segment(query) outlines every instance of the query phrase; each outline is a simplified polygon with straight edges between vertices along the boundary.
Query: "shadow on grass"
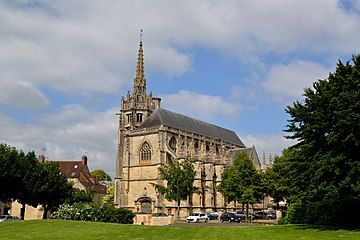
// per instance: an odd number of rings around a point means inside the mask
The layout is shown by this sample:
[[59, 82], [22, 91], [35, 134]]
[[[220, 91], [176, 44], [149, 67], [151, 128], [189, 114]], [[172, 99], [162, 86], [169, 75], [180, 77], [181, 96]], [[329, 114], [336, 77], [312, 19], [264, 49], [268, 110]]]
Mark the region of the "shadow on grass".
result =
[[300, 224], [299, 225], [295, 225], [293, 226], [297, 229], [305, 230], [310, 229], [322, 231], [331, 231], [344, 230], [351, 231], [360, 232], [360, 226], [332, 226], [314, 225], [309, 225], [303, 224], [305, 225]]

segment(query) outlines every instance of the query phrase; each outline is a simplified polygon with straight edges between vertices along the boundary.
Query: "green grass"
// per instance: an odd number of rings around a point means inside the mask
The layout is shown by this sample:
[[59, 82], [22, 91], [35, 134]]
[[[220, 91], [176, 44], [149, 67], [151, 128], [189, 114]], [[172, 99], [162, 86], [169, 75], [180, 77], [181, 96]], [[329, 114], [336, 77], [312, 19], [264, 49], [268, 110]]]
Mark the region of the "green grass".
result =
[[66, 240], [75, 239], [84, 239], [88, 240], [95, 239], [107, 240], [122, 239], [154, 239], [158, 240], [167, 239], [237, 239], [245, 240], [247, 239], [276, 240], [290, 239], [319, 240], [345, 239], [343, 240], [360, 240], [360, 230], [354, 230], [332, 229], [317, 228], [306, 226], [285, 226], [281, 225], [273, 226], [243, 226], [239, 225], [215, 226], [210, 224], [204, 227], [202, 225], [192, 224], [185, 225], [160, 227], [156, 226], [143, 226], [100, 223], [53, 220], [36, 221], [28, 221], [0, 223], [0, 240], [13, 239], [62, 239]]

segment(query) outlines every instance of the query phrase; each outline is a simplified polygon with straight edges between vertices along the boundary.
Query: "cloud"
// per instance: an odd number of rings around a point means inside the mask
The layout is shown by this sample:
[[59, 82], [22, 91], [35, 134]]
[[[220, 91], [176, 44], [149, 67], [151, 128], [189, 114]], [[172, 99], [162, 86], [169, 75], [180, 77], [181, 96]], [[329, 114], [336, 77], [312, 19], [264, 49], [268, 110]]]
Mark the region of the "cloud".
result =
[[360, 50], [360, 16], [343, 10], [338, 1], [332, 0], [296, 1], [257, 0], [253, 1], [228, 1], [224, 2], [208, 1], [158, 1], [154, 2], [142, 1], [135, 2], [119, 1], [96, 2], [84, 1], [71, 2], [65, 1], [53, 1], [49, 2], [37, 1], [18, 2], [6, 1], [0, 3], [0, 20], [2, 27], [0, 33], [0, 70], [4, 76], [23, 82], [27, 82], [34, 86], [46, 86], [64, 92], [88, 94], [95, 92], [116, 94], [121, 87], [131, 82], [134, 71], [139, 29], [144, 29], [145, 55], [148, 60], [145, 65], [150, 67], [146, 71], [158, 71], [170, 76], [179, 76], [190, 70], [192, 64], [190, 47], [199, 46], [212, 49], [235, 56], [245, 62], [251, 61], [267, 54], [284, 54], [294, 52], [336, 54], [353, 53]]
[[91, 114], [87, 109], [82, 106], [78, 104], [71, 104], [69, 105], [65, 105], [63, 106], [54, 113], [46, 113], [38, 117], [41, 123], [45, 125], [48, 125], [52, 126], [57, 125], [66, 125], [80, 121], [87, 121], [93, 118]]
[[327, 77], [330, 71], [330, 70], [326, 68], [320, 64], [314, 62], [298, 60], [297, 61], [293, 61], [286, 65], [280, 64], [271, 67], [267, 74], [266, 78], [262, 86], [269, 92], [279, 99], [289, 99], [300, 98], [303, 92], [304, 88], [312, 87], [312, 83], [319, 79], [323, 79]]
[[[85, 109], [77, 105], [65, 106], [58, 112], [40, 117], [43, 121], [41, 125], [31, 124], [25, 124], [4, 115], [0, 115], [0, 126], [7, 126], [0, 129], [0, 141], [16, 147], [25, 151], [34, 150], [38, 154], [42, 154], [44, 149], [49, 160], [68, 160], [81, 159], [82, 154], [87, 153], [89, 157], [89, 165], [92, 170], [99, 168], [103, 169], [113, 175], [115, 172], [115, 164], [117, 140], [117, 125], [118, 121], [116, 115], [117, 109], [113, 108], [103, 112], [86, 112]], [[76, 110], [80, 110], [79, 116], [68, 114]], [[82, 118], [80, 115], [90, 116]], [[55, 123], [50, 123], [51, 120], [55, 120]], [[60, 120], [65, 120], [63, 125]], [[57, 121], [56, 117], [61, 117]], [[49, 124], [45, 124], [48, 120]]]
[[1, 85], [0, 92], [0, 104], [11, 107], [23, 109], [34, 110], [46, 108], [49, 106], [49, 101], [43, 93], [33, 86], [28, 82], [0, 79], [0, 84]]
[[256, 147], [259, 158], [262, 159], [263, 157], [263, 151], [265, 151], [266, 159], [268, 159], [270, 154], [271, 154], [273, 158], [275, 155], [281, 155], [283, 149], [291, 146], [297, 143], [296, 142], [296, 141], [289, 139], [284, 138], [284, 135], [280, 134], [270, 134], [266, 135], [248, 135], [242, 136], [241, 134], [241, 139], [247, 147], [250, 147], [254, 145]]
[[192, 116], [209, 121], [215, 117], [224, 118], [235, 118], [239, 113], [243, 109], [241, 105], [237, 103], [233, 103], [225, 101], [219, 96], [215, 96], [207, 95], [200, 94], [186, 90], [181, 90], [177, 93], [162, 96], [162, 102], [165, 108], [177, 112]]

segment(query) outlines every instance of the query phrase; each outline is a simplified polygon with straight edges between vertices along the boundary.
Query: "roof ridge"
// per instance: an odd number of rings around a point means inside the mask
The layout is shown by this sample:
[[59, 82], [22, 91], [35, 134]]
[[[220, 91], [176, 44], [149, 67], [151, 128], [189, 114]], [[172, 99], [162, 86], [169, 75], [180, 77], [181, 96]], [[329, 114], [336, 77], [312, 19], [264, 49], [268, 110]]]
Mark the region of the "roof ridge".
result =
[[171, 127], [185, 131], [205, 136], [216, 139], [220, 139], [224, 141], [244, 147], [246, 147], [234, 131], [213, 124], [191, 117], [165, 109], [161, 108], [157, 108], [138, 128], [144, 128], [153, 127], [161, 125]]

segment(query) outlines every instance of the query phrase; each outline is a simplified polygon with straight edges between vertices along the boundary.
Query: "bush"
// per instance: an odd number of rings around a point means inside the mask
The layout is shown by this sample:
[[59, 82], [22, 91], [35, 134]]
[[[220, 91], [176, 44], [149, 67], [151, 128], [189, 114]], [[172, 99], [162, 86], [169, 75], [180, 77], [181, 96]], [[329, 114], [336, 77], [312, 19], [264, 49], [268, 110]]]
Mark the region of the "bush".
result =
[[340, 201], [326, 201], [311, 203], [293, 204], [289, 206], [286, 217], [284, 219], [283, 223], [302, 224], [312, 224], [321, 225], [336, 226], [357, 227], [359, 226], [360, 208], [360, 203], [356, 201], [351, 199]]
[[110, 206], [100, 206], [96, 204], [92, 203], [77, 203], [72, 205], [66, 204], [60, 206], [58, 210], [54, 212], [52, 217], [55, 219], [72, 220], [85, 221], [106, 222], [128, 224], [132, 224], [135, 216], [130, 210], [125, 209], [121, 208], [117, 208]]

